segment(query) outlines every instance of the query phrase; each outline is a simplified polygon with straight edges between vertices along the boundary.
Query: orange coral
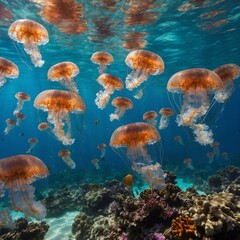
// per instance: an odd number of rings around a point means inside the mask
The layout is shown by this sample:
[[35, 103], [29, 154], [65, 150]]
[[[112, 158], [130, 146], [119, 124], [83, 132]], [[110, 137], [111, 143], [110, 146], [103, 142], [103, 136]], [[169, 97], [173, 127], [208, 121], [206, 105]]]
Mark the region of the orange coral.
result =
[[172, 227], [171, 233], [177, 237], [177, 239], [185, 240], [194, 238], [195, 237], [194, 233], [195, 229], [195, 224], [194, 226], [193, 220], [192, 218], [185, 216], [181, 215], [172, 220], [171, 229]]

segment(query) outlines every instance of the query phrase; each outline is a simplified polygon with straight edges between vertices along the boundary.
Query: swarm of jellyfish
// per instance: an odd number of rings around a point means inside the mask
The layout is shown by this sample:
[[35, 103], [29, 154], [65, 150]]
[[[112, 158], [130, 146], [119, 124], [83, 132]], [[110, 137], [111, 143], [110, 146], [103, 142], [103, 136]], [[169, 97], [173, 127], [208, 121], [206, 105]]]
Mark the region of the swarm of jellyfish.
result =
[[[82, 114], [85, 112], [86, 108], [85, 104], [82, 98], [77, 94], [73, 92], [58, 90], [47, 90], [40, 93], [36, 98], [34, 102], [34, 107], [41, 110], [48, 112], [48, 123], [53, 125], [52, 131], [56, 138], [65, 145], [70, 145], [74, 143], [74, 139], [71, 136], [71, 126], [70, 115], [71, 113], [76, 114]], [[64, 128], [65, 124], [67, 129]]]
[[25, 102], [30, 100], [30, 96], [26, 93], [22, 92], [17, 92], [15, 95], [15, 96], [17, 99], [18, 100], [16, 109], [14, 110], [14, 114], [21, 111], [23, 108]]
[[21, 19], [12, 23], [10, 27], [9, 28], [8, 33], [9, 37], [15, 41], [22, 43], [23, 43], [25, 52], [30, 55], [31, 60], [35, 67], [41, 67], [44, 63], [40, 52], [38, 48], [38, 45], [45, 45], [49, 40], [48, 33], [45, 27], [44, 27], [40, 24], [32, 20], [26, 19]]
[[192, 128], [195, 135], [195, 141], [199, 142], [201, 145], [205, 145], [213, 143], [213, 136], [212, 132], [206, 124], [200, 123], [203, 116], [207, 114], [210, 106], [209, 95], [213, 93], [222, 88], [222, 81], [218, 75], [212, 71], [207, 69], [199, 68], [195, 68], [181, 71], [173, 75], [169, 80], [167, 86], [167, 90], [173, 94], [178, 93], [183, 93], [183, 101], [182, 105], [177, 107], [180, 109], [180, 113], [177, 117], [177, 122], [179, 126], [189, 126]]
[[118, 120], [125, 114], [126, 110], [132, 109], [133, 108], [133, 104], [131, 100], [129, 98], [121, 97], [117, 97], [113, 99], [111, 103], [116, 108], [114, 112], [110, 114], [110, 121], [117, 120]]
[[76, 168], [76, 164], [75, 163], [71, 157], [71, 151], [70, 151], [66, 149], [63, 149], [58, 152], [58, 156], [62, 158], [63, 162], [65, 162], [65, 163], [69, 168], [74, 169]]
[[102, 74], [98, 77], [97, 81], [99, 84], [103, 86], [104, 90], [100, 90], [96, 95], [95, 103], [100, 109], [104, 109], [108, 103], [111, 95], [113, 94], [115, 90], [122, 90], [124, 87], [123, 83], [121, 79], [111, 74]]
[[232, 94], [234, 90], [234, 80], [240, 76], [240, 67], [235, 64], [225, 64], [213, 70], [221, 79], [223, 83], [223, 87], [217, 91], [216, 92], [214, 97], [218, 103], [219, 102], [222, 103], [229, 99], [229, 98]]
[[145, 81], [148, 79], [149, 75], [158, 75], [164, 72], [164, 63], [161, 57], [158, 55], [152, 52], [145, 50], [135, 50], [131, 52], [130, 52], [126, 58], [125, 61], [126, 65], [130, 67], [132, 71], [129, 75], [128, 73], [125, 83], [126, 83], [126, 87], [128, 90], [132, 90], [138, 87]]
[[0, 182], [3, 195], [5, 190], [9, 190], [9, 196], [13, 209], [18, 212], [23, 212], [27, 216], [33, 217], [39, 220], [43, 219], [46, 215], [46, 210], [43, 204], [39, 201], [34, 200], [34, 194], [35, 188], [30, 184], [39, 178], [44, 178], [50, 174], [46, 166], [40, 159], [35, 157], [31, 155], [18, 155], [9, 157], [0, 159]]
[[0, 89], [6, 82], [6, 78], [11, 78], [13, 79], [18, 77], [19, 75], [19, 70], [17, 66], [17, 65], [10, 61], [4, 58], [0, 57]]
[[33, 148], [35, 148], [36, 144], [37, 146], [38, 140], [37, 138], [29, 138], [28, 141], [30, 145], [28, 151], [27, 149], [26, 153], [31, 153]]
[[69, 90], [73, 92], [78, 93], [78, 90], [73, 78], [79, 74], [79, 69], [74, 63], [70, 62], [62, 62], [57, 64], [56, 64], [49, 69], [48, 72], [48, 78], [49, 80], [58, 82], [68, 89]]
[[155, 145], [160, 141], [160, 136], [156, 128], [149, 124], [141, 122], [137, 122], [121, 126], [114, 131], [111, 137], [110, 141], [110, 145], [115, 151], [121, 155], [122, 149], [126, 149], [125, 153], [128, 160], [133, 170], [140, 174], [145, 181], [151, 186], [159, 189], [163, 189], [165, 185], [165, 175], [159, 163], [153, 160], [149, 153], [150, 146]]
[[26, 118], [25, 114], [24, 114], [20, 112], [15, 112], [14, 115], [16, 117], [17, 121], [16, 122], [16, 126], [18, 126], [19, 127], [22, 121]]
[[161, 114], [161, 116], [159, 124], [159, 129], [164, 129], [168, 127], [169, 123], [170, 117], [174, 115], [174, 113], [173, 109], [169, 108], [162, 108], [161, 110], [160, 108], [159, 114]]
[[148, 111], [144, 113], [143, 116], [143, 120], [155, 127], [156, 127], [157, 122], [157, 118], [158, 114], [154, 111]]
[[12, 129], [16, 126], [16, 120], [9, 118], [7, 119], [6, 120], [6, 126], [4, 130], [4, 134], [7, 135], [9, 134]]
[[98, 170], [100, 169], [99, 163], [99, 160], [97, 159], [92, 159], [91, 162], [97, 171]]
[[106, 52], [96, 52], [91, 56], [90, 60], [94, 63], [99, 65], [98, 71], [99, 69], [99, 74], [103, 74], [105, 72], [106, 68], [106, 66], [112, 64], [114, 61], [113, 57], [110, 53]]
[[101, 143], [99, 144], [98, 144], [97, 148], [101, 151], [101, 155], [100, 157], [103, 161], [105, 159], [106, 151], [106, 144], [105, 143]]

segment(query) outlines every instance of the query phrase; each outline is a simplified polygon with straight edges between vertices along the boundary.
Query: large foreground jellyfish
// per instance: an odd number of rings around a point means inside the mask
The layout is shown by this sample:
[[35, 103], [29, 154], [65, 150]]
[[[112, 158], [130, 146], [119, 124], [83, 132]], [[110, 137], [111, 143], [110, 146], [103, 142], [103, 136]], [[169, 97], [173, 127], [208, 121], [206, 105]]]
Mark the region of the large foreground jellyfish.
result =
[[189, 69], [181, 71], [173, 75], [169, 80], [167, 86], [167, 90], [172, 93], [183, 93], [183, 102], [181, 106], [178, 107], [181, 108], [180, 114], [177, 117], [177, 122], [179, 126], [190, 126], [193, 130], [196, 137], [194, 139], [202, 145], [212, 144], [213, 140], [212, 137], [212, 133], [208, 126], [199, 122], [203, 116], [207, 114], [210, 106], [209, 98], [209, 94], [213, 93], [222, 88], [222, 81], [218, 75], [212, 71], [207, 69], [199, 68]]
[[39, 178], [44, 178], [50, 174], [45, 164], [38, 158], [31, 155], [17, 155], [9, 157], [0, 159], [0, 188], [3, 195], [6, 189], [10, 190], [9, 191], [9, 197], [11, 201], [13, 207], [15, 211], [22, 212], [29, 216], [33, 217], [39, 220], [43, 219], [46, 215], [46, 210], [43, 204], [39, 201], [34, 200], [34, 195], [35, 187], [29, 185]]
[[129, 98], [121, 97], [117, 97], [112, 100], [111, 104], [116, 107], [115, 112], [110, 114], [110, 121], [117, 120], [118, 120], [125, 114], [126, 110], [132, 109], [133, 108], [133, 104], [131, 100]]
[[98, 77], [97, 81], [99, 84], [103, 86], [104, 90], [100, 90], [96, 95], [95, 103], [100, 109], [104, 109], [108, 103], [111, 95], [113, 94], [115, 90], [122, 90], [124, 87], [124, 85], [121, 79], [111, 74], [102, 74]]
[[[165, 179], [165, 175], [159, 163], [153, 161], [148, 151], [150, 146], [156, 144], [160, 141], [160, 136], [156, 128], [151, 125], [147, 123], [139, 122], [124, 125], [116, 129], [113, 133], [110, 140], [110, 145], [114, 150], [122, 152], [122, 148], [126, 148], [126, 155], [131, 164], [133, 170], [139, 173], [147, 183], [151, 186], [159, 189], [163, 188], [165, 184], [164, 179]], [[157, 155], [161, 153], [159, 152]]]
[[[77, 94], [73, 92], [68, 91], [56, 90], [47, 90], [40, 93], [36, 98], [34, 102], [34, 106], [38, 109], [48, 112], [48, 117], [47, 119], [50, 124], [53, 124], [53, 129], [52, 131], [56, 138], [65, 145], [70, 145], [74, 143], [74, 139], [71, 136], [71, 125], [69, 113], [79, 114], [83, 114], [85, 112], [86, 108], [85, 104], [82, 98]], [[66, 129], [64, 127], [66, 123]]]
[[69, 90], [74, 92], [78, 94], [78, 90], [73, 78], [79, 74], [79, 69], [74, 63], [70, 62], [62, 62], [57, 64], [56, 64], [49, 69], [48, 72], [48, 79], [52, 81], [57, 81]]
[[235, 64], [225, 64], [215, 69], [214, 71], [222, 80], [223, 84], [223, 88], [222, 88], [217, 91], [216, 90], [215, 97], [216, 101], [222, 103], [226, 101], [232, 94], [234, 90], [234, 79], [238, 78], [240, 74], [240, 67]]
[[62, 158], [62, 159], [65, 163], [66, 165], [72, 169], [75, 169], [76, 168], [76, 164], [75, 163], [71, 157], [71, 151], [70, 151], [66, 149], [63, 149], [58, 152], [58, 156]]
[[10, 27], [9, 28], [8, 33], [9, 37], [18, 42], [23, 43], [24, 47], [24, 49], [30, 56], [32, 62], [35, 66], [36, 67], [41, 67], [45, 63], [42, 59], [42, 57], [38, 48], [38, 45], [45, 45], [49, 40], [48, 33], [45, 27], [44, 27], [40, 24], [34, 21], [27, 19], [21, 19], [12, 23]]
[[0, 57], [0, 89], [6, 82], [6, 78], [13, 78], [13, 79], [18, 77], [19, 75], [19, 70], [17, 66], [17, 65], [10, 61], [4, 58]]
[[161, 74], [164, 70], [164, 63], [161, 57], [158, 55], [152, 52], [145, 50], [136, 50], [129, 53], [125, 60], [125, 62], [132, 70], [132, 71], [127, 77], [125, 82], [126, 84], [126, 88], [130, 90], [132, 90], [135, 88], [139, 87], [143, 82], [147, 80], [149, 75], [157, 75]]
[[15, 96], [18, 100], [16, 109], [14, 111], [14, 115], [16, 112], [20, 112], [23, 108], [25, 102], [30, 100], [30, 96], [26, 93], [22, 92], [17, 92], [15, 95]]
[[114, 61], [113, 57], [110, 53], [101, 51], [100, 52], [96, 52], [91, 56], [90, 60], [94, 63], [99, 65], [98, 71], [99, 69], [99, 74], [103, 74], [105, 72], [106, 68], [106, 66], [112, 64]]

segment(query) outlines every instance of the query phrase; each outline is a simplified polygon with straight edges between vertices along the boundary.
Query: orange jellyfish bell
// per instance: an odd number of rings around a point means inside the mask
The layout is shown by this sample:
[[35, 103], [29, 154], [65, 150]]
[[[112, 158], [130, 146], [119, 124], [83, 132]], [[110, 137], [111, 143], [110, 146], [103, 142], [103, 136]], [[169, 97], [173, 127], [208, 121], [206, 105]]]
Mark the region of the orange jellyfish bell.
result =
[[152, 52], [145, 50], [136, 50], [129, 53], [125, 60], [126, 65], [130, 67], [132, 71], [127, 77], [125, 82], [126, 84], [126, 88], [129, 90], [133, 90], [133, 89], [138, 87], [145, 81], [146, 81], [149, 75], [157, 75], [161, 74], [164, 70], [164, 63], [161, 57], [158, 55]]
[[9, 37], [15, 41], [22, 43], [23, 43], [24, 47], [24, 50], [30, 55], [32, 63], [37, 67], [41, 67], [45, 63], [43, 62], [42, 57], [38, 48], [38, 45], [45, 45], [49, 40], [48, 33], [45, 27], [44, 27], [40, 24], [32, 20], [26, 19], [20, 19], [11, 24], [9, 28], [8, 33]]
[[132, 174], [128, 174], [124, 177], [123, 181], [124, 185], [130, 188], [132, 188], [133, 184], [133, 178]]
[[111, 104], [116, 107], [115, 112], [110, 114], [110, 121], [117, 120], [118, 120], [125, 114], [126, 110], [132, 109], [133, 108], [133, 104], [131, 100], [131, 99], [123, 97], [117, 97], [112, 100]]
[[[165, 176], [163, 171], [159, 163], [154, 163], [149, 153], [148, 152], [148, 148], [156, 143], [160, 140], [160, 136], [156, 128], [149, 124], [141, 122], [136, 122], [138, 123], [133, 123], [121, 126], [114, 131], [111, 137], [110, 142], [110, 146], [117, 151], [120, 148], [126, 148], [126, 156], [130, 161], [132, 165], [133, 170], [139, 173], [148, 184], [161, 190], [165, 185], [164, 180]], [[120, 149], [120, 156], [122, 152]]]
[[100, 109], [104, 109], [108, 103], [111, 95], [113, 94], [115, 90], [122, 90], [124, 87], [124, 85], [121, 79], [111, 74], [106, 74], [104, 73], [99, 76], [97, 80], [98, 83], [103, 86], [104, 90], [99, 91], [96, 95], [95, 103]]
[[238, 78], [240, 74], [240, 67], [235, 64], [225, 64], [213, 70], [221, 79], [223, 83], [223, 88], [222, 88], [215, 93], [215, 97], [216, 101], [222, 103], [226, 101], [232, 94], [234, 90], [234, 79]]
[[74, 161], [72, 160], [71, 155], [71, 151], [70, 151], [66, 149], [63, 149], [58, 152], [58, 156], [62, 158], [62, 159], [65, 163], [67, 165], [72, 169], [75, 169], [76, 167], [76, 165]]
[[6, 82], [6, 78], [11, 78], [13, 79], [18, 77], [19, 75], [19, 70], [17, 66], [17, 65], [10, 61], [4, 58], [0, 57], [0, 89]]
[[49, 126], [47, 122], [43, 122], [39, 124], [38, 127], [38, 128], [40, 131], [44, 131], [48, 129], [49, 127]]
[[[36, 98], [34, 102], [34, 107], [41, 110], [48, 112], [48, 122], [54, 126], [53, 133], [57, 138], [60, 141], [65, 145], [70, 145], [74, 143], [74, 139], [71, 138], [71, 125], [69, 113], [79, 114], [83, 114], [85, 112], [86, 108], [85, 104], [82, 98], [77, 94], [73, 92], [68, 91], [56, 90], [47, 90], [40, 93]], [[65, 134], [63, 127], [66, 122], [67, 127], [67, 131]]]
[[152, 111], [148, 111], [143, 114], [143, 120], [152, 125], [155, 127], [156, 125], [156, 119], [158, 115], [156, 112], [151, 110]]
[[38, 158], [31, 155], [17, 155], [9, 157], [0, 159], [0, 181], [3, 190], [5, 189], [9, 189], [9, 196], [12, 203], [13, 208], [17, 211], [24, 212], [27, 216], [31, 216], [39, 220], [43, 219], [46, 215], [46, 210], [44, 206], [40, 201], [34, 201], [34, 187], [30, 185], [34, 181], [39, 178], [44, 178], [49, 175], [48, 169], [44, 163]]
[[98, 52], [96, 52], [91, 56], [90, 60], [94, 63], [100, 65], [99, 68], [99, 74], [103, 74], [105, 72], [106, 68], [106, 66], [112, 64], [114, 61], [113, 57], [110, 53], [102, 51]]
[[52, 81], [59, 81], [60, 83], [61, 84], [69, 90], [74, 92], [78, 94], [78, 90], [75, 83], [73, 78], [79, 74], [79, 68], [74, 63], [70, 62], [62, 62], [57, 64], [56, 64], [49, 69], [48, 72], [48, 79]]

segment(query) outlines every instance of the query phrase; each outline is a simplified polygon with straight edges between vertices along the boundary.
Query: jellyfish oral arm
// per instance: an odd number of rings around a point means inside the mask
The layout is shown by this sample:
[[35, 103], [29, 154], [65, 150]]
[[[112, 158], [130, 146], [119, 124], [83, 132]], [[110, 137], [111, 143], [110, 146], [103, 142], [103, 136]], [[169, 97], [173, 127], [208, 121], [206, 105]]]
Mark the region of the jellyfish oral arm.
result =
[[231, 96], [234, 91], [234, 82], [232, 81], [227, 81], [226, 85], [221, 89], [217, 91], [216, 92], [214, 98], [215, 98], [217, 102], [222, 103], [223, 103], [227, 100], [228, 100], [230, 96]]
[[110, 114], [110, 121], [117, 120], [118, 120], [124, 115], [125, 111], [125, 109], [123, 108], [116, 108], [114, 112], [115, 113]]
[[168, 127], [169, 123], [169, 117], [162, 115], [159, 123], [159, 129], [164, 129]]
[[127, 75], [125, 83], [126, 83], [126, 88], [131, 91], [135, 88], [139, 87], [146, 79], [147, 81], [148, 76], [147, 72], [143, 71], [145, 70], [139, 69], [133, 69], [131, 73]]
[[96, 95], [95, 103], [98, 107], [100, 109], [104, 109], [108, 103], [111, 95], [111, 91], [110, 93], [106, 88], [103, 92], [103, 90], [99, 91]]
[[1, 73], [0, 75], [0, 87], [1, 87], [6, 83], [6, 79]]
[[75, 163], [71, 158], [72, 157], [66, 156], [65, 156], [61, 158], [63, 159], [63, 160], [66, 164], [68, 166], [72, 169], [75, 169], [76, 168], [76, 164]]
[[42, 61], [42, 56], [37, 45], [35, 44], [24, 44], [24, 49], [30, 56], [32, 62], [35, 66], [36, 67], [42, 67], [42, 66], [44, 63], [43, 59]]

